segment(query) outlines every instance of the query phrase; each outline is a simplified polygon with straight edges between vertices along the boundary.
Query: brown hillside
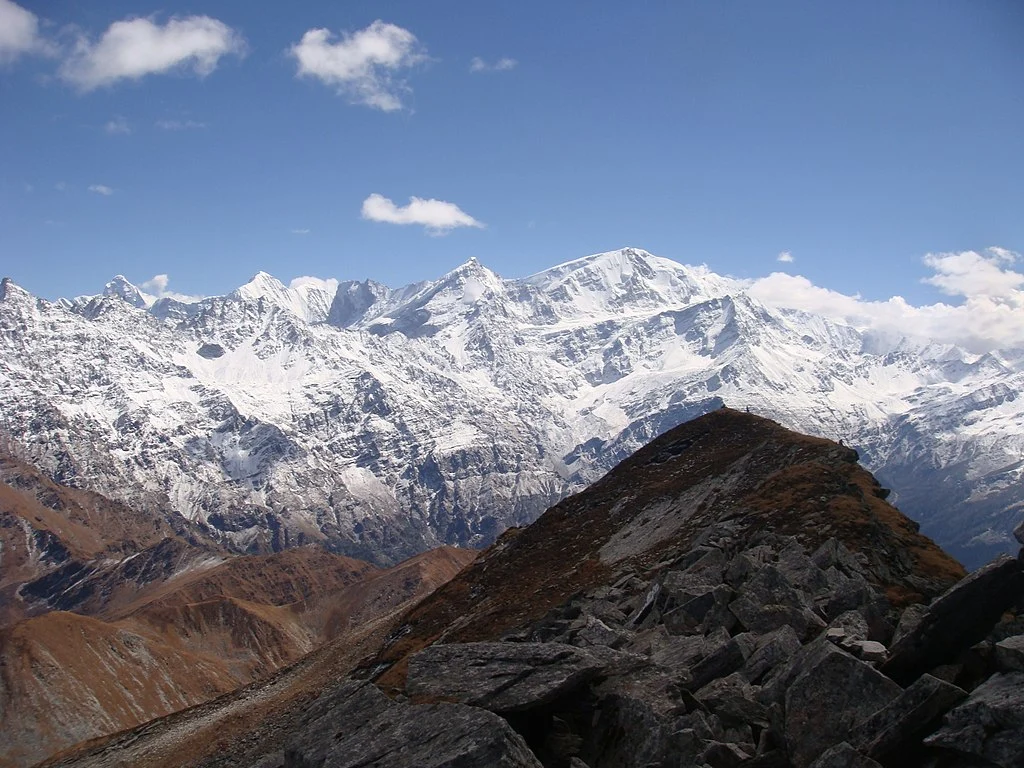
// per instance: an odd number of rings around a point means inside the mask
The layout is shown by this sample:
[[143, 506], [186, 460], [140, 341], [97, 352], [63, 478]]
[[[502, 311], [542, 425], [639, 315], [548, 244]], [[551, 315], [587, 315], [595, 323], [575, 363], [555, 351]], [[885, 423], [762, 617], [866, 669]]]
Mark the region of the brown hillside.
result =
[[[326, 685], [337, 683], [363, 658], [376, 650], [410, 607], [473, 560], [477, 552], [444, 546], [421, 554], [339, 592], [335, 601], [323, 600], [339, 607], [332, 624], [340, 633], [332, 641], [275, 675], [211, 701], [114, 736], [100, 738], [47, 761], [45, 765], [56, 765], [72, 759], [96, 766], [159, 766], [163, 768], [177, 768], [216, 754], [227, 758], [226, 745], [231, 745], [231, 760], [239, 759], [244, 765], [245, 745], [256, 746], [250, 737], [256, 724], [266, 724], [281, 743], [288, 735], [286, 724], [299, 715]], [[347, 628], [342, 628], [342, 616], [360, 617]]]
[[937, 595], [964, 575], [963, 568], [929, 539], [917, 533], [917, 525], [883, 500], [887, 494], [857, 462], [856, 452], [832, 442], [795, 433], [768, 419], [723, 408], [673, 429], [627, 459], [590, 488], [557, 504], [527, 529], [509, 531], [467, 569], [408, 614], [396, 639], [366, 666], [387, 669], [377, 683], [394, 691], [403, 688], [407, 655], [439, 639], [448, 642], [489, 640], [536, 620], [582, 590], [613, 581], [616, 575], [631, 571], [649, 575], [715, 532], [748, 544], [766, 531], [793, 534], [812, 550], [834, 535], [852, 551], [865, 555], [874, 581], [903, 603]]
[[197, 656], [119, 627], [86, 617], [60, 611], [32, 618], [0, 632], [0, 733], [4, 734], [5, 747], [0, 757], [0, 766], [28, 765], [46, 756], [53, 748], [106, 732], [116, 731], [206, 700], [237, 687], [238, 681], [215, 659]]

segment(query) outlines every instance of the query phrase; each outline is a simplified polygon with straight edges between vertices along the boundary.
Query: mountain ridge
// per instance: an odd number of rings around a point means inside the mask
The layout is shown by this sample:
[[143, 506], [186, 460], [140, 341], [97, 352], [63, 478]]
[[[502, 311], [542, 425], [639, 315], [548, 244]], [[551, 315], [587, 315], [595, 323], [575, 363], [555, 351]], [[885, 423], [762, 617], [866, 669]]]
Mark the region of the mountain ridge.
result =
[[[473, 259], [437, 279], [392, 290], [369, 281], [296, 280], [291, 288], [266, 275], [229, 294], [187, 304], [162, 298], [146, 310], [113, 295], [53, 303], [37, 300], [7, 281], [0, 300], [4, 430], [29, 458], [56, 478], [195, 520], [236, 551], [269, 551], [312, 541], [384, 564], [443, 543], [476, 546], [492, 541], [506, 526], [526, 524], [558, 499], [587, 485], [647, 440], [685, 419], [726, 402], [855, 446], [914, 518], [972, 566], [1013, 545], [1010, 534], [1023, 503], [1018, 491], [1024, 447], [1024, 354], [1013, 349], [980, 356], [952, 347], [889, 339], [801, 311], [771, 308], [748, 295], [743, 283], [631, 248], [565, 262], [526, 278], [504, 280]], [[115, 446], [116, 462], [91, 447], [104, 442]]]

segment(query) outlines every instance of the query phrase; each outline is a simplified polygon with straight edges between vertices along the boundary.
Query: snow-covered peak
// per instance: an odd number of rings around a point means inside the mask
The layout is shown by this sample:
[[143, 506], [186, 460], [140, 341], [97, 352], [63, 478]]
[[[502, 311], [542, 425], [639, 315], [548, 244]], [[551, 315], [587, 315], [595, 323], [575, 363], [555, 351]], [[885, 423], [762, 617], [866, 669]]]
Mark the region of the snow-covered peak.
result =
[[296, 278], [290, 287], [286, 287], [282, 282], [268, 273], [261, 271], [256, 273], [250, 281], [229, 294], [229, 298], [245, 301], [267, 301], [291, 313], [307, 322], [318, 323], [327, 319], [333, 299], [338, 288], [338, 281], [307, 277]]
[[36, 301], [35, 297], [23, 288], [18, 285], [10, 278], [4, 277], [0, 283], [0, 303], [18, 311], [24, 311], [29, 309]]
[[14, 295], [16, 292], [27, 293], [18, 286], [8, 277], [4, 277], [0, 282], [0, 301], [7, 300], [9, 295]]
[[122, 275], [118, 274], [109, 282], [105, 286], [103, 295], [120, 298], [136, 308], [147, 308], [156, 302], [156, 297], [144, 293]]
[[540, 320], [575, 320], [585, 318], [596, 318], [628, 312], [684, 306], [694, 301], [721, 297], [740, 290], [736, 282], [713, 273], [705, 267], [689, 267], [635, 248], [624, 248], [566, 262], [518, 281], [526, 293], [534, 296]]
[[234, 292], [239, 298], [250, 300], [256, 300], [260, 298], [272, 298], [284, 296], [288, 290], [284, 284], [275, 277], [264, 271], [259, 271], [246, 283], [238, 288]]

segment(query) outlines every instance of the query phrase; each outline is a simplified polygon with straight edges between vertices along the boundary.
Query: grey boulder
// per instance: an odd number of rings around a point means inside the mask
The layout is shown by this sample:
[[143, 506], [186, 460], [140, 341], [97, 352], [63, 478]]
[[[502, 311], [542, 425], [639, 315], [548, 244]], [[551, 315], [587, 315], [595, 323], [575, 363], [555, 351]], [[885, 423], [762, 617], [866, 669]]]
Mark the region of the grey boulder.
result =
[[1024, 673], [995, 674], [971, 693], [970, 697], [947, 715], [942, 728], [924, 740], [927, 745], [953, 751], [990, 765], [1006, 768], [1018, 768], [1024, 764]]
[[370, 683], [347, 683], [313, 703], [302, 726], [284, 752], [284, 768], [478, 768], [541, 768], [541, 764], [520, 736], [499, 716], [480, 709], [454, 704], [410, 705], [391, 701]]
[[409, 662], [406, 691], [412, 697], [439, 697], [496, 712], [514, 712], [546, 704], [581, 687], [598, 676], [608, 664], [585, 650], [559, 643], [478, 642], [474, 643], [433, 645], [412, 656]]
[[788, 688], [785, 697], [785, 736], [791, 760], [796, 768], [808, 766], [830, 747], [848, 738], [856, 725], [898, 697], [902, 691], [900, 687], [868, 664], [825, 641]]

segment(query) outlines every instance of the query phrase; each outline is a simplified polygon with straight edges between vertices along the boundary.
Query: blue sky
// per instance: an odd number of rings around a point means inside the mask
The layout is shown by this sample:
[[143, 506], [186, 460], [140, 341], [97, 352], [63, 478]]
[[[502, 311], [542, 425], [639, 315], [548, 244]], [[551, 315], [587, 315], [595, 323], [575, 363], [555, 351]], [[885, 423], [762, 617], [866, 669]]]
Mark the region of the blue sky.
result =
[[473, 3], [448, 1], [255, 3], [239, 0], [145, 3], [0, 0], [0, 272], [44, 298], [95, 292], [116, 272], [138, 283], [166, 273], [171, 290], [201, 295], [227, 292], [263, 269], [286, 281], [299, 275], [376, 280], [395, 285], [438, 276], [473, 255], [505, 277], [522, 276], [575, 257], [628, 245], [734, 276], [756, 278], [781, 270], [837, 292], [882, 300], [898, 294], [915, 304], [963, 300], [923, 259], [926, 254], [976, 252], [1002, 290], [1020, 290], [1018, 251], [1024, 250], [1024, 6], [1013, 0], [841, 3], [799, 2]]

